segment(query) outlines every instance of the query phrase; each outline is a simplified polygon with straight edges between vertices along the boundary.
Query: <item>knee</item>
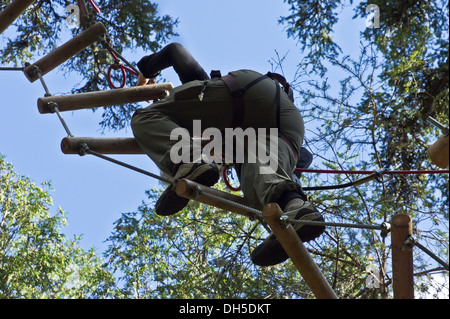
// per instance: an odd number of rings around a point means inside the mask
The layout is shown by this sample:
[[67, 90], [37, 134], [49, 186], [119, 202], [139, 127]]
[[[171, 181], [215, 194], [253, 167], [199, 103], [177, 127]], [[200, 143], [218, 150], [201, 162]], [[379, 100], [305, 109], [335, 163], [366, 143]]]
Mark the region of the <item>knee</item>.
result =
[[174, 42], [166, 46], [165, 50], [166, 50], [165, 54], [167, 54], [170, 58], [174, 64], [177, 63], [182, 63], [179, 61], [183, 61], [188, 54], [189, 54], [186, 48], [182, 45], [178, 43]]
[[162, 114], [156, 110], [142, 109], [138, 109], [134, 114], [131, 119], [130, 125], [133, 133], [136, 136], [140, 134], [140, 132], [146, 132], [148, 129], [153, 127], [159, 123], [162, 119]]
[[135, 136], [138, 135], [144, 125], [145, 119], [145, 115], [137, 110], [133, 115], [131, 119], [130, 124], [132, 131]]
[[184, 46], [179, 43], [175, 42], [172, 43], [166, 46], [166, 49], [170, 52], [174, 54], [178, 53], [185, 50]]

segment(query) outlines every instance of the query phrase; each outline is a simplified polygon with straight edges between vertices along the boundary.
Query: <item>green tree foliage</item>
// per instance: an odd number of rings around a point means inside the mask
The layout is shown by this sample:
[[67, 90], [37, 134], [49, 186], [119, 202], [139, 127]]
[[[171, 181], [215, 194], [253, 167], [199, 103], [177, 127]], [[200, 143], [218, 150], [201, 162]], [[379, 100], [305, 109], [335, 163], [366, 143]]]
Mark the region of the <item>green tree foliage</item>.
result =
[[[427, 149], [442, 134], [425, 121], [429, 115], [447, 125], [449, 117], [448, 48], [448, 1], [363, 1], [352, 7], [355, 18], [367, 18], [366, 7], [370, 4], [378, 4], [381, 14], [379, 28], [366, 28], [361, 35], [359, 54], [344, 52], [340, 45], [332, 40], [333, 25], [338, 22], [340, 12], [354, 2], [340, 1], [329, 4], [324, 2], [288, 0], [291, 10], [290, 15], [279, 20], [287, 26], [287, 35], [298, 40], [305, 52], [305, 58], [299, 68], [299, 74], [305, 75], [296, 84], [302, 112], [308, 122], [307, 145], [322, 162], [321, 166], [333, 169], [358, 170], [390, 169], [395, 170], [415, 170], [438, 169], [428, 160]], [[311, 195], [329, 218], [373, 224], [388, 221], [396, 213], [409, 214], [413, 219], [415, 235], [444, 260], [448, 261], [448, 175], [400, 175], [384, 183], [373, 183], [340, 191], [326, 192], [316, 192]], [[357, 262], [365, 266], [374, 261], [382, 271], [382, 285], [379, 296], [387, 298], [391, 281], [389, 241], [376, 234], [345, 229], [333, 231], [333, 236], [344, 246], [351, 247], [352, 254], [361, 251]], [[415, 248], [415, 273], [422, 276], [444, 270]], [[339, 184], [356, 178], [350, 175], [323, 178], [309, 175], [304, 184]], [[338, 250], [329, 240], [320, 251], [329, 252]], [[368, 297], [368, 293], [361, 289], [356, 295]], [[339, 74], [339, 78], [327, 76], [331, 72]], [[346, 282], [355, 282], [350, 275]], [[444, 271], [443, 276], [448, 279], [448, 272]]]
[[[88, 1], [84, 1], [88, 10], [88, 15], [82, 17], [79, 28], [69, 29], [66, 20], [70, 14], [66, 10], [66, 6], [77, 1], [55, 0], [37, 0], [30, 8], [15, 21], [16, 30], [8, 39], [6, 47], [0, 48], [0, 63], [5, 64], [13, 64], [22, 67], [26, 62], [33, 63], [41, 56], [49, 52], [90, 26], [95, 21], [103, 22], [107, 30], [107, 42], [114, 49], [126, 58], [127, 52], [135, 52], [138, 48], [148, 52], [157, 50], [168, 39], [177, 33], [173, 31], [178, 22], [167, 15], [163, 16], [158, 15], [158, 6], [154, 2], [137, 0], [105, 0], [95, 1], [102, 10], [98, 14]], [[106, 74], [108, 67], [115, 61], [101, 43], [97, 42], [84, 50], [63, 64], [62, 71], [73, 76], [77, 73], [81, 79], [79, 85], [71, 91], [74, 93], [90, 92], [109, 89]], [[129, 123], [129, 119], [136, 109], [135, 103], [103, 109], [101, 127], [116, 130], [126, 127]], [[122, 75], [120, 71], [116, 71], [111, 74], [113, 81], [117, 87], [122, 82]], [[126, 86], [133, 86], [136, 78], [128, 73]], [[6, 0], [0, 0], [0, 11], [12, 1]]]
[[102, 267], [102, 262], [93, 249], [86, 251], [79, 246], [79, 236], [71, 240], [60, 232], [67, 220], [65, 212], [60, 208], [53, 216], [50, 212], [52, 200], [48, 192], [49, 184], [44, 182], [41, 187], [35, 184], [27, 178], [20, 175], [14, 171], [12, 165], [6, 162], [0, 156], [0, 298], [52, 298], [91, 298], [109, 296], [114, 286], [114, 280], [111, 274]]

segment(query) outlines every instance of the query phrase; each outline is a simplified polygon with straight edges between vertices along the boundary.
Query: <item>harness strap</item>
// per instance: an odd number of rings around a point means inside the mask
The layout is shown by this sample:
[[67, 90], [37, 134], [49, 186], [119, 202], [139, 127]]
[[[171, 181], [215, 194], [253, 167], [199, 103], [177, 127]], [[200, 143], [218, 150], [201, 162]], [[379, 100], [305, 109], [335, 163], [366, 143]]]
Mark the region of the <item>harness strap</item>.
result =
[[289, 91], [290, 85], [285, 78], [285, 77], [277, 73], [268, 72], [266, 75], [270, 78], [279, 82], [283, 87], [285, 92], [288, 93]]
[[[280, 128], [280, 108], [281, 110], [280, 84], [284, 87], [284, 91], [289, 90], [289, 86], [284, 77], [278, 74], [269, 72], [265, 75], [259, 77], [252, 81], [244, 87], [241, 87], [234, 77], [231, 75], [222, 76], [221, 78], [227, 86], [232, 97], [233, 103], [233, 126], [234, 128], [242, 126], [244, 118], [245, 110], [244, 94], [245, 94], [247, 90], [259, 82], [267, 78], [275, 79], [276, 89], [276, 122], [277, 128]], [[293, 152], [296, 163], [299, 155], [292, 143], [286, 136], [279, 131], [279, 137], [287, 143]], [[278, 83], [280, 79], [281, 83]]]
[[229, 90], [232, 97], [233, 103], [233, 127], [238, 127], [242, 126], [244, 118], [245, 110], [244, 94], [245, 94], [247, 90], [262, 80], [268, 78], [265, 75], [257, 78], [248, 84], [244, 87], [241, 87], [234, 77], [228, 74], [229, 75], [223, 76], [222, 75], [221, 79], [227, 86]]
[[280, 91], [280, 87], [277, 81], [275, 81], [276, 83], [276, 118], [277, 128], [280, 128], [280, 116], [281, 102]]
[[239, 90], [241, 90], [239, 83], [235, 80], [233, 76], [229, 75], [221, 77], [224, 82], [228, 88], [232, 97], [233, 105], [233, 127], [238, 127], [242, 125], [244, 117], [244, 100], [243, 93]]

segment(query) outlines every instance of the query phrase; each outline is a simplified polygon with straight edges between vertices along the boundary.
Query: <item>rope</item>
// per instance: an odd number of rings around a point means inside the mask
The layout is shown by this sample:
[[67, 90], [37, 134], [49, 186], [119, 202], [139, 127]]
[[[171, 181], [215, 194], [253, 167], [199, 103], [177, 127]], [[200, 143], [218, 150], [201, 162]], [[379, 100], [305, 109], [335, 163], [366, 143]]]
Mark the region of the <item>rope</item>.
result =
[[252, 213], [251, 219], [252, 218], [256, 218], [264, 227], [270, 234], [271, 230], [265, 221], [262, 216], [262, 212], [261, 211], [256, 209], [230, 200], [213, 194], [203, 192], [199, 187], [196, 191], [197, 196], [201, 195], [229, 205], [233, 206], [237, 208], [243, 209], [251, 213]]
[[24, 67], [0, 67], [0, 71], [23, 71], [24, 69]]
[[415, 237], [411, 236], [407, 236], [409, 237], [405, 240], [405, 246], [401, 249], [403, 250], [407, 250], [411, 249], [416, 246], [421, 249], [421, 250], [427, 254], [441, 265], [448, 271], [449, 267], [448, 263], [446, 263], [436, 255], [427, 248], [420, 244]]
[[90, 154], [103, 159], [119, 165], [143, 174], [159, 180], [165, 183], [171, 184], [174, 182], [173, 181], [152, 173], [136, 167], [109, 157], [97, 152], [90, 150], [88, 144], [84, 143], [80, 146], [79, 152], [79, 156], [83, 156], [86, 154]]
[[[338, 185], [324, 186], [303, 187], [302, 189], [305, 191], [328, 190], [343, 189], [348, 187], [357, 186], [370, 181], [375, 180], [381, 183], [389, 182], [392, 178], [387, 180], [383, 180], [382, 177], [383, 174], [389, 175], [422, 174], [438, 174], [449, 173], [449, 170], [407, 170], [389, 171], [385, 170], [375, 171], [366, 171], [344, 170], [326, 170], [314, 169], [296, 168], [294, 172], [318, 173], [341, 174], [350, 174], [373, 175], [373, 178], [366, 178]], [[234, 191], [236, 190], [240, 190], [240, 185], [238, 188], [231, 186], [223, 171], [223, 178], [228, 188]]]
[[[284, 223], [301, 224], [305, 225], [322, 226], [341, 227], [367, 229], [380, 230], [385, 232], [389, 231], [390, 227], [389, 223], [383, 223], [379, 225], [353, 224], [349, 223], [325, 222], [320, 221], [304, 220], [287, 219], [284, 215], [279, 222]], [[196, 194], [197, 196], [201, 195], [238, 208], [243, 209], [247, 211], [252, 213], [256, 217], [262, 217], [262, 211], [256, 209], [221, 197], [216, 195], [204, 192], [200, 189], [196, 189]]]
[[241, 186], [235, 187], [231, 184], [228, 178], [228, 176], [230, 173], [230, 168], [224, 167], [222, 170], [222, 176], [223, 180], [228, 188], [233, 191], [239, 191], [241, 190]]
[[326, 173], [335, 174], [360, 174], [373, 175], [373, 178], [367, 177], [358, 180], [343, 184], [339, 185], [309, 187], [305, 187], [302, 189], [306, 191], [325, 190], [330, 190], [341, 189], [354, 186], [357, 186], [370, 181], [375, 180], [381, 183], [386, 183], [390, 181], [393, 177], [387, 180], [382, 180], [382, 175], [384, 174], [393, 176], [403, 174], [403, 175], [410, 174], [435, 174], [448, 173], [450, 170], [407, 170], [389, 171], [385, 170], [375, 171], [366, 171], [344, 170], [328, 170], [310, 169], [298, 168], [294, 170], [297, 172]]
[[353, 228], [366, 229], [381, 230], [389, 230], [390, 226], [386, 223], [383, 223], [380, 225], [355, 224], [348, 223], [330, 222], [315, 221], [309, 220], [284, 219], [284, 221], [294, 224], [301, 224], [305, 225], [322, 226], [340, 227]]
[[[132, 73], [133, 75], [138, 76], [140, 72], [129, 62], [112, 47], [106, 39], [101, 41], [102, 44], [114, 59], [114, 63], [109, 66], [107, 73], [107, 80], [111, 88], [115, 89], [124, 87], [126, 83], [127, 77], [126, 72]], [[111, 76], [112, 69], [120, 69], [122, 74], [122, 81], [120, 86], [118, 87], [113, 84]], [[120, 60], [121, 60], [129, 66], [123, 65]]]
[[328, 190], [341, 189], [349, 187], [354, 186], [354, 184], [353, 182], [349, 182], [349, 183], [339, 185], [325, 186], [306, 187], [302, 187], [302, 190], [307, 191], [324, 190]]
[[255, 217], [257, 216], [262, 217], [262, 211], [256, 209], [233, 201], [213, 194], [203, 192], [201, 189], [197, 189], [196, 195], [197, 193], [198, 197], [200, 195], [207, 197], [232, 206], [236, 208], [242, 209], [252, 213]]
[[[378, 171], [367, 171], [345, 170], [330, 170], [310, 169], [296, 168], [294, 172], [316, 173], [339, 174], [354, 174], [369, 175], [377, 172]], [[385, 170], [379, 172], [380, 174], [393, 175], [400, 175], [421, 174], [434, 174], [449, 173], [449, 170], [407, 170], [389, 171]]]
[[422, 245], [418, 242], [415, 242], [415, 246], [416, 246], [419, 248], [440, 264], [445, 267], [447, 271], [449, 271], [449, 267], [448, 263], [446, 263], [436, 255], [433, 253], [428, 249]]
[[97, 13], [100, 13], [100, 10], [96, 3], [92, 0], [88, 0], [93, 7]]
[[[58, 106], [58, 104], [54, 102], [50, 102], [49, 105], [53, 112], [55, 112], [69, 137], [73, 137], [73, 136], [70, 130], [60, 112]], [[51, 96], [51, 93], [50, 93], [46, 84], [43, 78], [42, 73], [38, 66], [37, 68], [37, 66], [34, 67], [38, 75], [40, 81], [45, 91], [45, 96]]]

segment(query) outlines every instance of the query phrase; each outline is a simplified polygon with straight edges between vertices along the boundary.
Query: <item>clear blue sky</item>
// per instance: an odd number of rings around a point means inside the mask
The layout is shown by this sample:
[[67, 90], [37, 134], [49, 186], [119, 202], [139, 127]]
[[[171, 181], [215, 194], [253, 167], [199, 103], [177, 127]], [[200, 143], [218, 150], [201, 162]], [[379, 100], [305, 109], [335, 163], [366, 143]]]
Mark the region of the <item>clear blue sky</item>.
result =
[[[60, 151], [60, 143], [66, 134], [55, 114], [40, 114], [37, 109], [37, 99], [45, 94], [39, 80], [31, 84], [21, 72], [0, 71], [0, 153], [6, 155], [6, 161], [13, 163], [16, 171], [30, 178], [38, 185], [44, 180], [52, 182], [53, 189], [50, 193], [54, 201], [53, 213], [60, 205], [68, 214], [68, 226], [62, 230], [70, 237], [75, 234], [84, 236], [81, 243], [84, 248], [96, 247], [99, 253], [107, 247], [103, 242], [112, 232], [114, 222], [125, 212], [135, 211], [145, 198], [145, 190], [158, 184], [156, 180], [91, 156], [65, 155]], [[289, 6], [281, 0], [222, 0], [218, 1], [204, 0], [158, 0], [160, 14], [168, 14], [179, 19], [178, 31], [179, 37], [171, 39], [186, 46], [208, 72], [212, 69], [221, 69], [223, 74], [233, 70], [245, 68], [265, 72], [271, 70], [269, 60], [275, 56], [275, 49], [281, 54], [289, 53], [285, 65], [285, 74], [288, 79], [292, 76], [301, 57], [295, 40], [287, 38], [284, 26], [278, 24], [279, 17], [287, 15]], [[93, 113], [87, 110], [62, 114], [74, 136], [100, 136], [99, 124], [101, 112]], [[359, 31], [364, 28], [364, 19], [351, 20], [351, 14], [342, 13], [342, 23], [336, 27], [334, 37], [357, 47], [359, 40]], [[56, 69], [44, 77], [51, 95], [67, 94], [77, 82], [70, 74], [64, 74]], [[125, 156], [121, 155], [114, 157], [147, 170], [158, 173], [155, 165], [144, 155]], [[172, 70], [163, 71], [163, 76], [176, 85], [180, 83]], [[105, 132], [105, 136], [133, 136], [128, 128], [117, 133]], [[136, 54], [124, 53], [128, 60], [137, 62], [144, 52]], [[6, 41], [0, 37], [0, 46], [6, 45]], [[140, 105], [145, 108], [146, 103]]]

